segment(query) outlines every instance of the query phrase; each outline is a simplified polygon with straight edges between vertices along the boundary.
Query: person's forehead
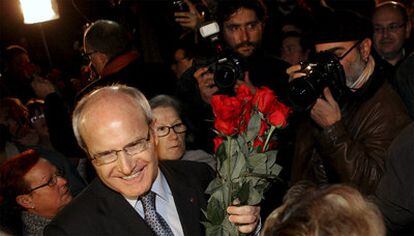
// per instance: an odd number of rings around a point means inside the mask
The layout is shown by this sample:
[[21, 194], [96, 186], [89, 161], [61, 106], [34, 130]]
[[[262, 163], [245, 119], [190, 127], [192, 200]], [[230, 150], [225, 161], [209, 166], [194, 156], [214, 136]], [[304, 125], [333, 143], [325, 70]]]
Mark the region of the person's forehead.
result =
[[225, 25], [232, 24], [240, 25], [252, 22], [253, 21], [257, 21], [258, 19], [255, 11], [251, 9], [243, 8], [243, 7], [239, 9], [230, 16], [227, 21], [224, 22]]
[[315, 47], [316, 51], [320, 51], [333, 50], [347, 49], [348, 47], [352, 46], [355, 41], [346, 41], [342, 42], [334, 42], [324, 43], [316, 44]]
[[40, 158], [38, 162], [26, 173], [25, 177], [26, 181], [32, 182], [36, 182], [48, 177], [49, 177], [49, 174], [56, 170], [56, 167], [55, 167], [46, 160], [42, 158]]
[[291, 45], [295, 46], [299, 45], [300, 39], [299, 37], [289, 36], [290, 37], [285, 37], [287, 38], [283, 39], [283, 45]]
[[378, 9], [373, 16], [372, 22], [375, 24], [394, 23], [402, 23], [403, 19], [403, 18], [399, 10], [395, 8], [391, 7], [385, 7]]

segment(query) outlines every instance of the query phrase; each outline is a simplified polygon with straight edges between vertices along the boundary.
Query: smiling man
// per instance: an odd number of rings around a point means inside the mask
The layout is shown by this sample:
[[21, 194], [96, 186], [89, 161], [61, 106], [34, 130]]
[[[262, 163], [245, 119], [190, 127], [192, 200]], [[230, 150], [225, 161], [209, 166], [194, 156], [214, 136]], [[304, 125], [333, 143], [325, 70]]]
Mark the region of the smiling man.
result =
[[407, 9], [400, 3], [392, 1], [387, 1], [377, 6], [372, 18], [372, 22], [374, 29], [373, 37], [374, 47], [379, 56], [381, 57], [389, 63], [395, 65], [405, 57], [404, 45], [406, 41], [410, 36], [411, 30], [411, 23], [408, 17]]
[[[141, 92], [133, 88], [120, 85], [108, 86], [87, 94], [77, 105], [73, 115], [73, 127], [80, 146], [87, 152], [99, 178], [93, 181], [83, 193], [69, 206], [63, 210], [45, 230], [45, 235], [199, 235], [203, 235], [204, 231], [201, 222], [203, 218], [200, 210], [206, 206], [204, 191], [214, 175], [213, 170], [204, 164], [181, 161], [158, 161], [155, 147], [159, 140], [153, 129], [152, 113], [148, 102]], [[260, 207], [245, 206], [227, 208], [231, 222], [239, 225], [240, 232], [249, 233], [256, 229]]]

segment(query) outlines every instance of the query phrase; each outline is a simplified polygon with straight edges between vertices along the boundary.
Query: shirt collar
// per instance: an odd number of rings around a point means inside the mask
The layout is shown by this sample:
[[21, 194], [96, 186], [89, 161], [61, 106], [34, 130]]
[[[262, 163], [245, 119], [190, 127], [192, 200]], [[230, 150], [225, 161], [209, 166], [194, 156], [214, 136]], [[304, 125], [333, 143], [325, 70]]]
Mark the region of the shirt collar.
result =
[[[153, 192], [163, 200], [166, 201], [168, 201], [168, 196], [172, 194], [172, 193], [168, 185], [168, 183], [165, 177], [159, 168], [158, 169], [158, 173], [156, 178], [152, 185], [151, 190], [149, 190]], [[125, 199], [135, 208], [138, 201], [138, 199], [133, 199], [133, 200], [126, 198]]]

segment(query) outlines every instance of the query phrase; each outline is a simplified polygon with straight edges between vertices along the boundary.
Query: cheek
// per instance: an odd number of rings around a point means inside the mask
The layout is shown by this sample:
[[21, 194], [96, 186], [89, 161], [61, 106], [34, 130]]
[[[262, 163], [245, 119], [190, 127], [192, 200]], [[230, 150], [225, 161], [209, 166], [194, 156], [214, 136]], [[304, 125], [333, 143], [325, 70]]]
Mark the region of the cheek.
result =
[[157, 149], [158, 155], [162, 156], [168, 151], [166, 151], [168, 143], [168, 140], [164, 138], [160, 138], [157, 145]]

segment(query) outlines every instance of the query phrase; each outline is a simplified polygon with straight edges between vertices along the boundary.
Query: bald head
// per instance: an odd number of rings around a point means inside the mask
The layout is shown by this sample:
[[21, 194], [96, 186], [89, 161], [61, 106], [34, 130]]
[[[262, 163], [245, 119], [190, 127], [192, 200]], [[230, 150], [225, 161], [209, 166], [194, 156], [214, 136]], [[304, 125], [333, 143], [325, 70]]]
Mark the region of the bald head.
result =
[[150, 107], [144, 95], [136, 89], [131, 87], [120, 85], [114, 85], [101, 88], [86, 95], [81, 99], [74, 110], [72, 122], [75, 135], [80, 146], [85, 150], [87, 150], [84, 138], [86, 132], [95, 132], [99, 130], [102, 132], [106, 132], [105, 127], [113, 127], [132, 120], [136, 121], [139, 120], [149, 125], [152, 121], [152, 115]]
[[374, 43], [374, 47], [379, 55], [390, 63], [395, 65], [403, 56], [403, 49], [405, 41], [410, 36], [411, 30], [411, 24], [408, 20], [408, 16], [406, 8], [401, 3], [391, 2], [385, 2], [377, 6], [373, 15], [372, 20], [374, 31], [373, 39]]

